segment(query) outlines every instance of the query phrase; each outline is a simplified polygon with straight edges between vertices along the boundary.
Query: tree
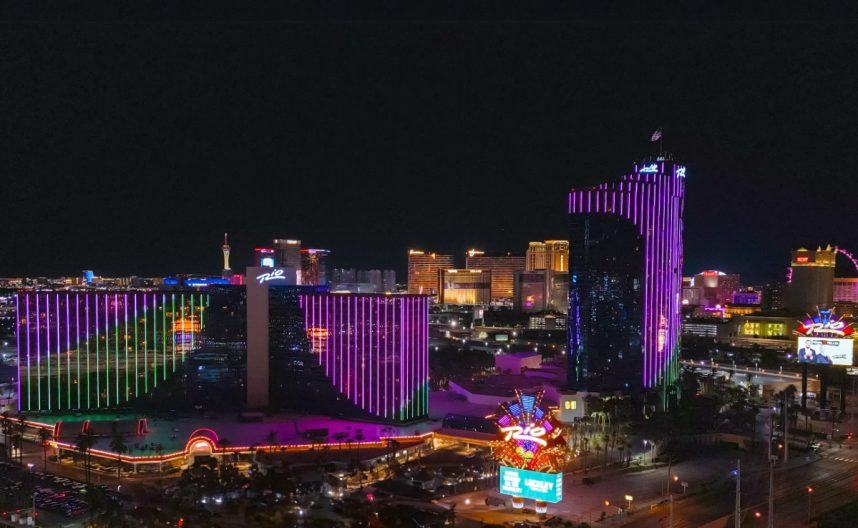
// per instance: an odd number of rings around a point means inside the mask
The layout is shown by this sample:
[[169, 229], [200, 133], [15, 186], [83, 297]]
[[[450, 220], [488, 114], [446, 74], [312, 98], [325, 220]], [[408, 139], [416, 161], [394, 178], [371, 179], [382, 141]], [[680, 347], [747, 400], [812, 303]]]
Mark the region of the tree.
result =
[[128, 448], [124, 440], [124, 438], [120, 433], [116, 433], [111, 440], [110, 446], [113, 451], [117, 454], [117, 479], [118, 483], [121, 482], [121, 475], [122, 455], [128, 451]]
[[76, 450], [83, 455], [84, 461], [85, 476], [87, 485], [89, 488], [90, 480], [90, 450], [93, 446], [95, 442], [95, 436], [89, 432], [83, 432], [76, 437], [75, 446]]
[[12, 434], [13, 424], [8, 411], [3, 411], [0, 417], [0, 431], [1, 429], [4, 437], [4, 458], [11, 459], [11, 451], [10, 442]]
[[44, 428], [40, 428], [38, 431], [38, 437], [40, 441], [42, 447], [43, 453], [43, 471], [47, 473], [47, 450], [49, 446], [49, 443], [53, 436], [52, 432], [48, 429]]
[[20, 413], [18, 419], [16, 426], [17, 432], [16, 430], [18, 453], [18, 461], [19, 465], [23, 465], [23, 453], [22, 444], [23, 438], [27, 428], [26, 421], [26, 416], [22, 413]]
[[276, 431], [271, 430], [268, 434], [265, 439], [266, 444], [269, 446], [269, 451], [274, 451], [279, 449], [278, 441], [278, 437]]

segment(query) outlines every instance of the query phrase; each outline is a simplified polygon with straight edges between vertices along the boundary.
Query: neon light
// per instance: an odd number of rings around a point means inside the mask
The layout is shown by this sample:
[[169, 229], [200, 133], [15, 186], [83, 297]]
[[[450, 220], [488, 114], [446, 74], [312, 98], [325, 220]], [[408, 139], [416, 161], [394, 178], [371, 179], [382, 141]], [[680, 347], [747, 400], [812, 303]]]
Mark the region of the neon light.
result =
[[[255, 277], [259, 284], [275, 280], [286, 280], [286, 277], [283, 276], [285, 270], [281, 269], [276, 269], [271, 272], [263, 273]], [[273, 266], [273, 259], [272, 262], [270, 266]], [[265, 264], [262, 265], [265, 266]]]
[[305, 330], [328, 379], [354, 406], [373, 416], [403, 421], [425, 415], [428, 410], [427, 394], [428, 386], [428, 302], [425, 297], [407, 296], [391, 298], [387, 295], [323, 293], [302, 295], [301, 304], [305, 317]]
[[[679, 373], [678, 358], [680, 321], [679, 316], [681, 283], [682, 245], [685, 167], [675, 166], [672, 174], [664, 172], [664, 163], [647, 163], [638, 167], [637, 172], [623, 176], [620, 181], [602, 184], [586, 190], [571, 190], [569, 213], [586, 215], [611, 214], [627, 219], [638, 228], [642, 244], [641, 296], [642, 308], [641, 332], [642, 387], [647, 388], [660, 386], [664, 395]], [[584, 375], [586, 352], [582, 337], [588, 334], [580, 327], [592, 324], [592, 318], [581, 314], [582, 296], [577, 293], [582, 286], [574, 269], [570, 269], [569, 350], [569, 385], [582, 387], [588, 383], [588, 378]], [[620, 203], [619, 211], [613, 207], [598, 208], [590, 202], [594, 193], [596, 203]]]

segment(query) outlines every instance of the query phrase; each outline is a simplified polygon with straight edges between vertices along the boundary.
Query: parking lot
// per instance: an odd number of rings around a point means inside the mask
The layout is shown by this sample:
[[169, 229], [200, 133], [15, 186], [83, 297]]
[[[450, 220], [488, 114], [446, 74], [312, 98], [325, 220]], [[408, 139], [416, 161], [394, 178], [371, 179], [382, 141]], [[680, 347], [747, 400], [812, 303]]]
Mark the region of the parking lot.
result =
[[39, 471], [23, 469], [19, 465], [6, 462], [0, 462], [0, 493], [3, 503], [13, 508], [30, 508], [34, 503], [37, 509], [61, 515], [67, 518], [77, 517], [86, 513], [88, 508], [84, 497], [86, 484], [64, 477], [43, 473]]

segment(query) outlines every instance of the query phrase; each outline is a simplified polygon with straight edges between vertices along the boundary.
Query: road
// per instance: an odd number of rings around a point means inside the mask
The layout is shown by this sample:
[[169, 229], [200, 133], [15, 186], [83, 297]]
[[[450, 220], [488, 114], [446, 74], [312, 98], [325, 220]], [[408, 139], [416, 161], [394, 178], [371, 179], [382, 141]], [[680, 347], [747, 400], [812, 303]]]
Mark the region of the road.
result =
[[[608, 517], [616, 515], [620, 508], [626, 508], [629, 504], [624, 498], [627, 494], [633, 496], [632, 509], [648, 508], [649, 504], [662, 498], [668, 478], [668, 467], [662, 467], [627, 473], [617, 470], [604, 474], [600, 471], [591, 471], [587, 476], [595, 480], [593, 485], [582, 484], [583, 473], [564, 474], [564, 498], [561, 503], [549, 505], [547, 515], [556, 515], [565, 519], [582, 522], [590, 522], [600, 519], [603, 510]], [[696, 492], [726, 476], [735, 465], [735, 456], [717, 452], [702, 463], [698, 460], [687, 460], [671, 466], [671, 475], [677, 477], [677, 481], [671, 481], [672, 491], [678, 495], [682, 494], [681, 482], [687, 482], [689, 494]], [[494, 489], [456, 495], [445, 500], [455, 502], [457, 515], [471, 519], [494, 523], [526, 520], [537, 520], [537, 516], [525, 514], [508, 509], [491, 508], [485, 505], [487, 495], [501, 497]], [[533, 507], [532, 501], [528, 507]]]
[[[838, 507], [858, 498], [855, 487], [855, 479], [858, 469], [858, 455], [847, 458], [839, 449], [827, 453], [818, 461], [799, 465], [775, 471], [775, 508], [774, 525], [783, 528], [807, 526], [808, 508], [814, 516]], [[689, 528], [702, 526], [717, 519], [732, 515], [735, 497], [733, 482], [726, 481], [719, 488], [702, 494], [674, 502], [674, 528]], [[767, 513], [768, 471], [763, 460], [747, 463], [742, 476], [742, 508], [745, 526], [765, 526]], [[623, 526], [631, 528], [662, 528], [668, 526], [668, 509], [664, 504], [651, 511], [640, 514]], [[813, 490], [808, 501], [808, 486]], [[758, 511], [760, 518], [754, 517]], [[727, 523], [732, 527], [732, 519]]]

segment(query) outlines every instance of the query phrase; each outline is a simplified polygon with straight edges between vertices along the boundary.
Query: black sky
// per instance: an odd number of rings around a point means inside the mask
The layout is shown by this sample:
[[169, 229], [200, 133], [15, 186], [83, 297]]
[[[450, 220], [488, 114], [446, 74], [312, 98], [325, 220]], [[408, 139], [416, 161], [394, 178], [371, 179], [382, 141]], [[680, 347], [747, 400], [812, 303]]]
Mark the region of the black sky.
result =
[[43, 20], [33, 15], [6, 19], [0, 35], [0, 243], [0, 276], [76, 274], [87, 267], [107, 275], [218, 272], [221, 233], [230, 231], [235, 268], [248, 262], [250, 248], [277, 236], [302, 238], [306, 245], [332, 249], [332, 266], [403, 268], [408, 246], [461, 253], [471, 244], [491, 251], [522, 251], [528, 240], [564, 237], [566, 189], [614, 178], [651, 148], [647, 140], [654, 128], [664, 127], [665, 147], [687, 163], [686, 273], [712, 267], [740, 273], [755, 281], [781, 278], [792, 246], [832, 243], [858, 251], [856, 166], [858, 162], [858, 26], [845, 23], [627, 19], [543, 20], [362, 17], [266, 20], [264, 16], [198, 18], [175, 15], [135, 22], [118, 16]]

